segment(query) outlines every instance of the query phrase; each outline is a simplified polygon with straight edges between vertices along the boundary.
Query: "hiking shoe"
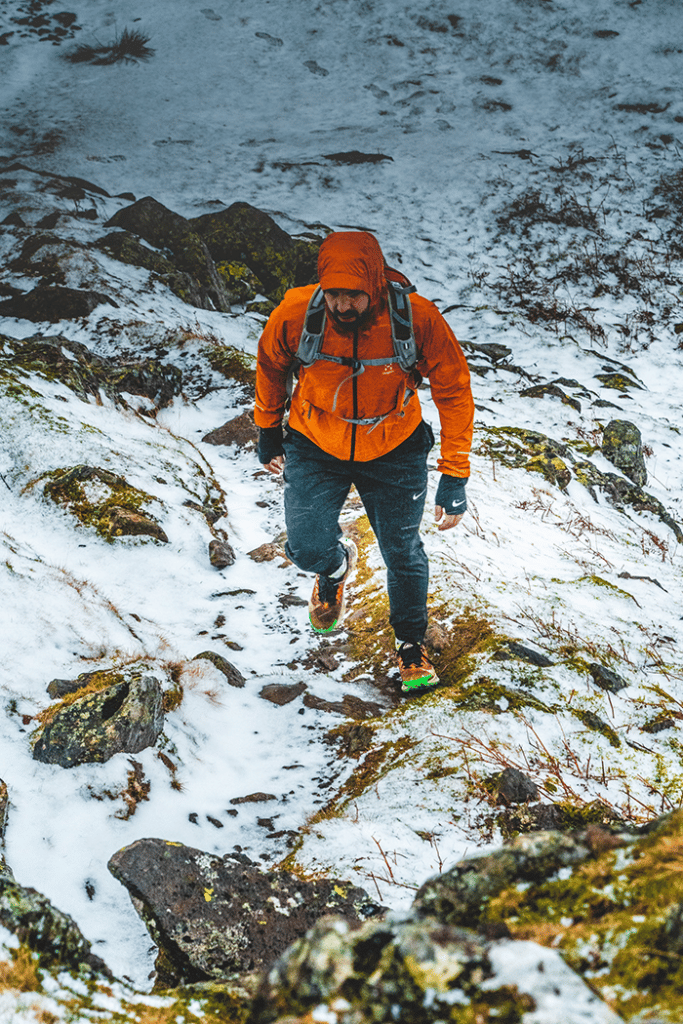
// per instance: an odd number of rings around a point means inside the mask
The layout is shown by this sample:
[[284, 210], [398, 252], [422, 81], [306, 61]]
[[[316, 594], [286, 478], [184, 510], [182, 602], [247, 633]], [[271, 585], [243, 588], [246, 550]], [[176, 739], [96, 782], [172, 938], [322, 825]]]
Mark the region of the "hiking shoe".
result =
[[435, 668], [428, 658], [424, 645], [404, 640], [397, 649], [398, 666], [401, 675], [403, 692], [407, 692], [437, 685], [439, 681]]
[[345, 585], [356, 564], [357, 558], [357, 548], [353, 541], [344, 536], [341, 541], [346, 550], [346, 568], [339, 580], [320, 575], [316, 576], [315, 583], [308, 607], [310, 624], [315, 631], [321, 633], [328, 633], [335, 629], [341, 622], [345, 613]]

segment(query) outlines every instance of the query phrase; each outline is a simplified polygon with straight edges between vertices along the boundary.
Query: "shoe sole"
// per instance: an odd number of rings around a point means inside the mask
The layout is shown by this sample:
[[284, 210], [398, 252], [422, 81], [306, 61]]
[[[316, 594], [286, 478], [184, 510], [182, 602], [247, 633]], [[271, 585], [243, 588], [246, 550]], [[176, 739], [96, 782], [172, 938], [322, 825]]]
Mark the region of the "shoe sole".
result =
[[418, 690], [426, 690], [439, 685], [440, 679], [435, 675], [429, 675], [413, 681], [410, 684], [402, 683], [402, 692], [412, 692]]

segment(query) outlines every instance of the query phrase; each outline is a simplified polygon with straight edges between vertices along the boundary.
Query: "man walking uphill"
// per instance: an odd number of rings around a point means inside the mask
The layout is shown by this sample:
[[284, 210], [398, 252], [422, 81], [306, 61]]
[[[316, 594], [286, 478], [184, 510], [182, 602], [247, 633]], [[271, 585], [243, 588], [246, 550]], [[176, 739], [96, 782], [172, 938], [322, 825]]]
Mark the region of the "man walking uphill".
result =
[[[339, 515], [352, 483], [358, 489], [386, 565], [391, 624], [396, 637], [398, 665], [405, 691], [434, 685], [439, 681], [423, 643], [427, 625], [428, 561], [419, 533], [427, 489], [427, 455], [435, 441], [430, 426], [423, 421], [417, 390], [422, 377], [428, 376], [441, 421], [440, 481], [436, 496], [435, 517], [441, 531], [454, 527], [464, 515], [474, 408], [467, 365], [454, 334], [433, 304], [415, 293], [404, 276], [388, 268], [377, 240], [366, 231], [334, 232], [321, 243], [318, 262], [319, 284], [290, 290], [268, 320], [258, 347], [255, 420], [260, 429], [258, 459], [275, 475], [284, 471], [287, 555], [300, 569], [317, 574], [309, 606], [311, 626], [326, 634], [340, 624], [345, 610], [345, 584], [356, 561], [355, 544], [341, 534]], [[299, 369], [284, 440], [282, 422], [288, 396], [287, 381], [292, 367]]]

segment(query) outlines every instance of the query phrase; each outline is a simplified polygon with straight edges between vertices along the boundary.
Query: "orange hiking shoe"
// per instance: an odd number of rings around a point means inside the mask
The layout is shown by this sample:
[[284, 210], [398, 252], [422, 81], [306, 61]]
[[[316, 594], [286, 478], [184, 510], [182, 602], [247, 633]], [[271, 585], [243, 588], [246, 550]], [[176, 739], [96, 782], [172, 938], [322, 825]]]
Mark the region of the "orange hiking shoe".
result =
[[439, 678], [433, 665], [427, 656], [426, 649], [423, 644], [419, 644], [409, 641], [403, 641], [397, 649], [397, 659], [402, 681], [402, 692], [407, 692], [435, 686], [439, 683]]
[[321, 633], [329, 633], [340, 625], [345, 613], [345, 586], [357, 562], [357, 549], [355, 544], [350, 538], [342, 537], [342, 543], [346, 549], [346, 569], [340, 578], [334, 579], [320, 575], [316, 576], [315, 583], [308, 607], [310, 624], [315, 631]]

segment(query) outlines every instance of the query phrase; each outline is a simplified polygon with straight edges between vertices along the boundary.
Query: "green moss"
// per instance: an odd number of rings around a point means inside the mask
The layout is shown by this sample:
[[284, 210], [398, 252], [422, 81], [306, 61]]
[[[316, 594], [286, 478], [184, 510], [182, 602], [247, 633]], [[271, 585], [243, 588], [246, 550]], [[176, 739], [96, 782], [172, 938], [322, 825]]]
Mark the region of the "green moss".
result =
[[618, 735], [612, 727], [591, 710], [569, 707], [568, 710], [571, 715], [577, 719], [587, 728], [592, 731], [598, 732], [604, 736], [613, 747], [617, 748], [621, 747], [621, 742]]
[[209, 343], [206, 351], [209, 362], [212, 368], [227, 378], [246, 385], [254, 387], [256, 378], [254, 357], [234, 347], [215, 341]]
[[629, 850], [609, 849], [575, 869], [569, 878], [544, 882], [521, 891], [517, 886], [509, 887], [489, 902], [484, 915], [487, 921], [505, 921], [515, 938], [528, 939], [559, 948], [565, 958], [613, 1008], [627, 1020], [643, 1011], [677, 1021], [683, 1012], [683, 950], [679, 918], [683, 895], [683, 812], [670, 815], [649, 835], [639, 839]]
[[507, 712], [515, 712], [528, 709], [552, 714], [553, 709], [527, 691], [515, 690], [485, 676], [480, 676], [470, 684], [454, 693], [450, 696], [459, 711], [487, 711], [495, 715]]
[[[81, 465], [70, 468], [51, 471], [30, 482], [26, 489], [44, 483], [43, 492], [46, 497], [69, 511], [82, 525], [94, 528], [99, 535], [110, 542], [124, 534], [146, 534], [161, 540], [168, 540], [154, 518], [145, 512], [146, 506], [155, 500], [152, 496], [128, 484], [125, 478], [98, 467]], [[122, 525], [122, 514], [130, 513], [134, 517], [141, 517], [140, 529]]]

